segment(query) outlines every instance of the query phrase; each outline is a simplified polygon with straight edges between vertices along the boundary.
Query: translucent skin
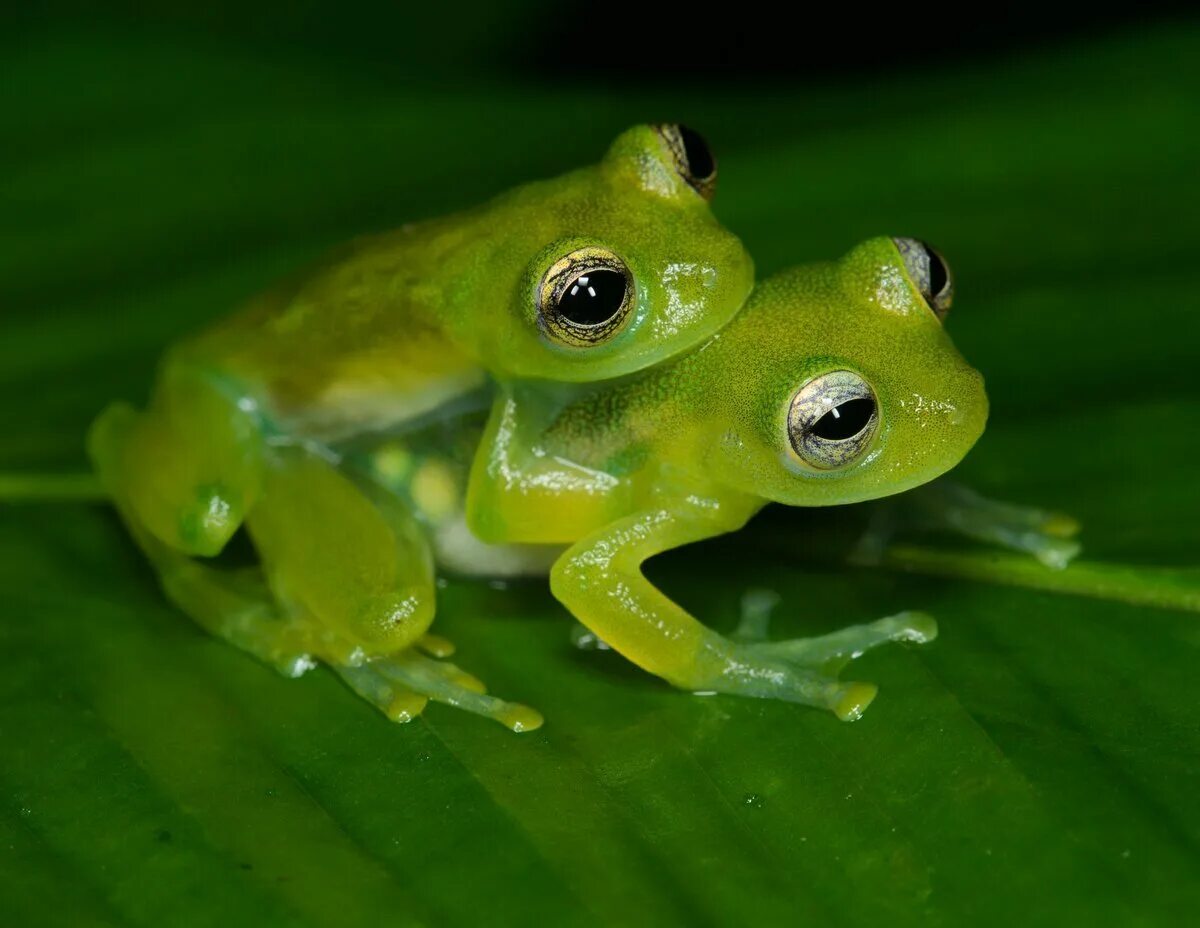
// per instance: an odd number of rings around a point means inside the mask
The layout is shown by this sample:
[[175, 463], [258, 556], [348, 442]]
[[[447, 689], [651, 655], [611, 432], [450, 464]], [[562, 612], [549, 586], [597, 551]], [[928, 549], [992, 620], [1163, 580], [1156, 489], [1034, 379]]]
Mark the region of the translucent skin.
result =
[[[522, 485], [519, 476], [511, 480], [506, 497], [489, 496], [481, 508], [478, 477], [489, 467], [487, 438], [476, 460], [466, 518], [491, 541], [568, 543], [551, 570], [552, 592], [592, 632], [635, 663], [683, 688], [783, 699], [826, 707], [845, 720], [857, 718], [876, 694], [872, 684], [839, 682], [828, 666], [889, 640], [927, 641], [937, 633], [928, 616], [906, 613], [820, 639], [748, 644], [727, 639], [709, 630], [654, 588], [641, 573], [640, 564], [654, 554], [739, 528], [768, 501], [797, 506], [834, 505], [887, 496], [932, 480], [958, 463], [984, 430], [988, 407], [981, 376], [964, 362], [908, 275], [891, 238], [869, 240], [835, 263], [796, 268], [760, 284], [737, 319], [695, 352], [617, 385], [606, 385], [557, 408], [535, 454], [568, 463], [558, 484]], [[857, 372], [872, 386], [881, 424], [860, 457], [836, 469], [819, 470], [804, 463], [791, 447], [786, 419], [791, 399], [811, 377], [838, 369]]]
[[[657, 553], [740, 528], [763, 504], [830, 505], [886, 496], [932, 479], [955, 465], [983, 432], [988, 407], [980, 376], [964, 363], [908, 274], [893, 240], [866, 241], [838, 262], [796, 268], [760, 285], [737, 318], [692, 351], [622, 379], [587, 386], [537, 381], [499, 383], [488, 423], [442, 401], [435, 416], [401, 434], [363, 470], [356, 456], [281, 427], [278, 404], [263, 410], [227, 371], [169, 364], [147, 413], [114, 405], [96, 423], [88, 442], [100, 476], [173, 600], [210, 630], [292, 674], [323, 660], [393, 719], [412, 718], [428, 698], [441, 699], [525, 731], [541, 723], [536, 712], [479, 694], [479, 682], [414, 650], [438, 650], [426, 633], [435, 612], [435, 562], [469, 570], [549, 562], [552, 592], [594, 633], [638, 665], [683, 688], [780, 699], [824, 707], [844, 719], [857, 718], [875, 694], [871, 684], [840, 682], [831, 667], [886, 640], [926, 641], [937, 632], [930, 618], [906, 613], [816, 639], [746, 643], [714, 634], [652, 586], [640, 572], [641, 562]], [[797, 391], [813, 376], [835, 370], [854, 371], [868, 382], [877, 400], [879, 426], [860, 457], [820, 471], [802, 462], [789, 439], [788, 410]], [[231, 530], [244, 521], [262, 560], [262, 570], [233, 577], [194, 558], [220, 551]], [[214, 344], [235, 345], [240, 340], [223, 333]]]
[[[681, 177], [667, 144], [655, 127], [637, 126], [618, 137], [600, 164], [513, 190], [477, 209], [356, 241], [315, 270], [255, 299], [245, 310], [172, 352], [167, 364], [207, 368], [238, 382], [286, 433], [328, 438], [394, 426], [484, 384], [487, 379], [586, 382], [616, 377], [650, 366], [700, 343], [732, 318], [753, 285], [753, 264], [739, 240], [717, 223], [706, 200]], [[631, 271], [636, 295], [629, 322], [609, 341], [584, 347], [558, 343], [539, 326], [536, 293], [547, 268], [576, 249], [597, 245], [620, 257]]]
[[[509, 500], [485, 497], [484, 471], [494, 468], [495, 443], [486, 438], [476, 459], [468, 516], [476, 533], [492, 542], [570, 542], [676, 486], [718, 501], [727, 498], [758, 507], [772, 501], [801, 507], [845, 504], [898, 493], [930, 480], [954, 466], [974, 443], [986, 423], [987, 403], [980, 375], [967, 365], [907, 275], [891, 238], [865, 241], [837, 262], [793, 268], [759, 284], [741, 315], [697, 350], [620, 384], [598, 386], [585, 396], [566, 401], [552, 392], [521, 396], [523, 403], [544, 402], [549, 424], [537, 438], [536, 455], [572, 462], [579, 470], [564, 469], [559, 485], [547, 488], [511, 476]], [[803, 463], [789, 447], [786, 425], [787, 407], [798, 388], [816, 374], [843, 368], [858, 372], [874, 387], [882, 423], [866, 454], [847, 469], [818, 470]]]
[[[726, 491], [793, 506], [841, 505], [891, 495], [929, 481], [954, 466], [983, 432], [988, 409], [981, 376], [965, 362], [905, 274], [890, 238], [866, 241], [836, 263], [810, 265], [785, 271], [760, 284], [738, 318], [697, 351], [620, 385], [603, 387], [563, 408], [542, 440], [543, 451], [617, 476], [635, 485], [637, 498], [660, 492], [663, 481], [704, 487], [719, 496]], [[873, 386], [882, 423], [866, 453], [849, 467], [823, 471], [805, 464], [788, 445], [786, 423], [788, 405], [800, 386], [818, 374], [845, 369], [859, 373]]]
[[[598, 165], [512, 191], [475, 210], [354, 242], [317, 268], [255, 299], [241, 312], [168, 352], [146, 410], [115, 402], [94, 423], [87, 443], [99, 477], [172, 599], [201, 624], [292, 674], [323, 658], [393, 717], [412, 717], [426, 698], [444, 698], [495, 716], [518, 728], [536, 727], [529, 712], [481, 696], [442, 665], [430, 668], [411, 657], [389, 664], [387, 680], [362, 675], [362, 660], [420, 647], [433, 616], [433, 562], [424, 531], [415, 514], [343, 465], [331, 444], [441, 416], [533, 380], [561, 387], [629, 374], [698, 345], [735, 315], [752, 286], [753, 264], [738, 240], [715, 221], [682, 152], [662, 127], [638, 126], [620, 135]], [[614, 258], [628, 271], [625, 324], [586, 344], [566, 343], [538, 313], [548, 271], [582, 248]], [[262, 559], [261, 571], [230, 574], [195, 559], [217, 555], [244, 525]], [[509, 460], [529, 476], [545, 465], [512, 446]], [[509, 411], [516, 422], [525, 422], [520, 405]]]

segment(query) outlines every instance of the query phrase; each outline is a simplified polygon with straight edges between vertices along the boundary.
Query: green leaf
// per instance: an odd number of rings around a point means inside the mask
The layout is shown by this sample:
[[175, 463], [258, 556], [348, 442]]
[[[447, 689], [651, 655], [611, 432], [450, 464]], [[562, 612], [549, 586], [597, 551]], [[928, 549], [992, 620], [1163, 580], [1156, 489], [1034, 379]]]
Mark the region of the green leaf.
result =
[[[103, 506], [82, 501], [3, 508], [0, 514], [0, 916], [2, 925], [837, 924], [855, 925], [1188, 924], [1200, 905], [1199, 621], [1195, 614], [949, 579], [847, 568], [801, 557], [842, 515], [773, 511], [738, 535], [674, 553], [650, 565], [654, 580], [717, 628], [732, 628], [745, 590], [766, 587], [781, 595], [774, 635], [804, 635], [916, 607], [938, 616], [942, 635], [931, 648], [889, 648], [863, 658], [855, 675], [881, 683], [881, 697], [855, 725], [787, 704], [679, 694], [610, 653], [573, 650], [567, 617], [542, 584], [449, 583], [439, 603], [439, 629], [459, 643], [461, 660], [499, 692], [542, 709], [547, 726], [526, 736], [438, 705], [409, 726], [392, 725], [323, 670], [288, 681], [202, 633], [166, 604], [115, 517]], [[3, 46], [8, 118], [0, 123], [1, 471], [80, 471], [84, 428], [107, 399], [144, 397], [157, 353], [172, 340], [345, 236], [455, 209], [523, 180], [592, 160], [624, 124], [671, 115], [704, 129], [722, 158], [718, 214], [744, 237], [764, 274], [886, 232], [934, 240], [955, 265], [960, 295], [949, 325], [964, 354], [987, 375], [994, 420], [960, 476], [988, 495], [1062, 509], [1082, 518], [1090, 558], [1187, 570], [1197, 567], [1200, 533], [1195, 504], [1200, 184], [1200, 29], [1187, 25], [844, 87], [616, 91], [498, 81], [396, 81], [396, 72], [279, 42], [268, 55], [182, 27], [77, 31], [40, 19]]]

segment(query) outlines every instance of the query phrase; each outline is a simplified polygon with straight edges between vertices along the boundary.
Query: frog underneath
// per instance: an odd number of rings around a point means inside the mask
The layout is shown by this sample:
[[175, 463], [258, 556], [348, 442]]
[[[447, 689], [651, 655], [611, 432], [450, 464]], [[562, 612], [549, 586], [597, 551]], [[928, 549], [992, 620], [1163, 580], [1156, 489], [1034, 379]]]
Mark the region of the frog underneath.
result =
[[[653, 587], [640, 571], [642, 562], [658, 553], [738, 529], [769, 501], [794, 506], [830, 506], [889, 496], [924, 484], [956, 465], [982, 432], [988, 409], [981, 377], [962, 360], [942, 326], [951, 286], [938, 255], [916, 240], [879, 238], [863, 243], [837, 262], [798, 267], [760, 283], [739, 316], [701, 348], [639, 375], [557, 403], [552, 391], [530, 387], [518, 400], [552, 406], [532, 453], [564, 468], [555, 492], [513, 476], [503, 498], [477, 494], [481, 474], [495, 469], [494, 446], [485, 435], [465, 477], [467, 458], [441, 454], [427, 439], [393, 442], [376, 460], [376, 471], [393, 478], [404, 497], [429, 519], [439, 562], [464, 571], [489, 561], [473, 538], [479, 536], [510, 554], [506, 563], [493, 554], [487, 569], [548, 566], [553, 594], [594, 634], [636, 664], [684, 689], [784, 699], [830, 709], [842, 719], [857, 718], [876, 693], [871, 684], [838, 681], [833, 666], [887, 640], [927, 641], [937, 633], [932, 619], [920, 613], [903, 613], [821, 638], [776, 642], [734, 641], [708, 629]], [[455, 506], [453, 493], [429, 494], [430, 474], [439, 468], [447, 486], [469, 486], [464, 505]], [[397, 452], [414, 456], [397, 469]]]
[[[425, 635], [434, 612], [434, 564], [479, 572], [517, 572], [549, 567], [553, 593], [591, 630], [635, 663], [683, 688], [777, 698], [826, 707], [845, 719], [858, 717], [874, 694], [873, 686], [838, 681], [830, 665], [888, 639], [928, 640], [936, 631], [930, 618], [905, 613], [822, 638], [750, 643], [728, 640], [704, 627], [644, 580], [639, 565], [656, 553], [739, 528], [768, 501], [803, 506], [839, 504], [886, 496], [931, 480], [956, 464], [982, 432], [988, 408], [980, 376], [963, 362], [942, 327], [930, 253], [907, 240], [866, 241], [838, 262], [796, 268], [760, 285], [740, 315], [696, 350], [637, 375], [581, 389], [538, 384], [499, 392], [489, 421], [460, 407], [394, 435], [373, 456], [351, 446], [275, 439], [261, 453], [277, 462], [247, 523], [264, 567], [231, 574], [182, 554], [130, 521], [172, 598], [203, 625], [291, 673], [322, 659], [393, 718], [411, 718], [432, 697], [490, 716], [518, 729], [534, 727], [540, 718], [530, 710], [484, 695], [473, 677], [419, 652], [442, 650], [442, 643]], [[499, 431], [512, 430], [509, 408], [524, 402], [544, 424], [524, 450], [542, 465], [534, 474], [509, 471]], [[101, 473], [114, 466], [133, 413], [119, 410], [99, 422], [91, 445]], [[402, 647], [389, 635], [395, 623], [406, 627]]]

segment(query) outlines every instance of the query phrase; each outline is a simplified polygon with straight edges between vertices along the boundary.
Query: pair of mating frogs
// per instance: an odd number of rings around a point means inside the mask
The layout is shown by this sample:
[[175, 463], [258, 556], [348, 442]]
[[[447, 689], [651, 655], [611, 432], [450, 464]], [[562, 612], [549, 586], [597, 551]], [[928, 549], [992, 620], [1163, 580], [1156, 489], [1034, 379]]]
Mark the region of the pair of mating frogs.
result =
[[[638, 126], [620, 135], [598, 165], [514, 190], [473, 211], [358, 240], [315, 269], [254, 299], [241, 312], [167, 352], [147, 410], [113, 403], [93, 425], [88, 447], [104, 487], [155, 568], [169, 597], [204, 627], [293, 676], [323, 661], [392, 719], [410, 720], [433, 698], [529, 731], [542, 723], [537, 711], [487, 695], [478, 680], [447, 661], [450, 643], [431, 634], [439, 570], [498, 576], [548, 572], [553, 593], [595, 636], [641, 667], [684, 689], [790, 700], [856, 719], [875, 695], [872, 684], [839, 681], [835, 668], [880, 642], [931, 640], [937, 626], [923, 613], [903, 613], [821, 637], [781, 641], [737, 641], [708, 629], [646, 581], [640, 565], [654, 554], [738, 529], [766, 503], [822, 507], [888, 496], [926, 483], [954, 466], [980, 437], [988, 411], [982, 379], [959, 355], [942, 325], [951, 297], [950, 273], [936, 252], [915, 239], [872, 238], [834, 262], [792, 268], [755, 285], [751, 257], [709, 211], [717, 165], [701, 136], [681, 125]], [[947, 524], [1024, 518], [963, 493], [942, 494], [937, 509]], [[254, 566], [232, 567], [213, 560], [243, 527], [257, 552]]]

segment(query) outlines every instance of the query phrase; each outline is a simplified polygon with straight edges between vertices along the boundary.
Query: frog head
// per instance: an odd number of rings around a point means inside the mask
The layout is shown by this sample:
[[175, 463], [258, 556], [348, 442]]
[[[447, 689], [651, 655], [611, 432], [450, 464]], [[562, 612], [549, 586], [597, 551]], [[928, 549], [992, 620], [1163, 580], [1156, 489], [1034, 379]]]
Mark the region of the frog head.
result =
[[862, 243], [837, 262], [801, 267], [775, 275], [758, 287], [743, 312], [715, 341], [708, 360], [710, 391], [723, 408], [722, 421], [730, 426], [710, 438], [713, 469], [729, 484], [764, 498], [791, 505], [843, 504], [889, 495], [929, 481], [956, 465], [982, 434], [989, 409], [981, 375], [964, 361], [942, 325], [953, 293], [948, 266], [932, 248], [914, 239], [877, 238]]
[[717, 177], [716, 162], [703, 138], [685, 126], [639, 125], [620, 134], [598, 165], [515, 189], [477, 213], [467, 232], [447, 250], [444, 294], [460, 340], [472, 346], [484, 365], [497, 376], [581, 382], [611, 378], [642, 369], [699, 344], [729, 321], [741, 306], [753, 285], [753, 262], [739, 240], [717, 222], [710, 207]]

